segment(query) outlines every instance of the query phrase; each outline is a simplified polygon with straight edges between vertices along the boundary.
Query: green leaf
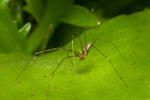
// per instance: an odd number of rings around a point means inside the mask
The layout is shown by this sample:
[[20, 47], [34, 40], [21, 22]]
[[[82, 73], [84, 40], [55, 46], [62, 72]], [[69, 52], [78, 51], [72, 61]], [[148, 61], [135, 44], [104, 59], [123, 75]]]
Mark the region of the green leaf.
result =
[[10, 13], [6, 10], [0, 10], [0, 34], [1, 32], [0, 37], [0, 52], [6, 52], [4, 53], [9, 52], [26, 52], [28, 51], [27, 48], [25, 37], [24, 38], [23, 34], [19, 34], [18, 30], [16, 26], [13, 22], [11, 18]]
[[10, 0], [0, 0], [0, 8], [3, 9], [7, 8], [8, 6], [8, 4]]
[[96, 26], [97, 25], [99, 21], [97, 17], [91, 12], [87, 9], [81, 6], [77, 5], [73, 5], [65, 15], [65, 17], [64, 15], [61, 19], [61, 21], [65, 23], [74, 25], [84, 27]]
[[32, 14], [32, 16], [38, 21], [36, 22], [40, 22], [41, 18], [43, 15], [47, 5], [46, 4], [47, 0], [26, 0], [27, 5], [25, 6], [25, 10], [31, 14]]
[[[47, 5], [44, 13], [41, 19], [39, 24], [35, 30], [31, 35], [28, 40], [28, 45], [30, 52], [33, 52], [37, 50], [37, 48], [39, 48], [45, 40], [46, 39], [47, 39], [51, 37], [53, 33], [53, 31], [59, 22], [59, 21], [61, 17], [65, 12], [66, 11], [69, 9], [72, 4], [73, 0], [48, 0], [47, 3]], [[50, 27], [53, 26], [53, 28]], [[48, 35], [48, 38], [47, 37]]]
[[20, 33], [24, 35], [24, 37], [28, 37], [27, 36], [29, 33], [31, 29], [31, 23], [27, 23], [19, 30], [19, 34]]
[[9, 5], [10, 10], [11, 14], [12, 17], [15, 22], [19, 28], [23, 26], [23, 5], [24, 7], [23, 3], [24, 5], [24, 0], [11, 0], [10, 4]]
[[[97, 15], [99, 19], [101, 19], [102, 24], [103, 23], [107, 21], [113, 17], [117, 16], [121, 14], [130, 14], [135, 12], [144, 10], [145, 8], [149, 8], [150, 6], [150, 1], [146, 0], [112, 0], [114, 1], [110, 0], [100, 0], [102, 1], [90, 1], [89, 0], [88, 5], [92, 5], [93, 3], [94, 2], [94, 5], [93, 7], [96, 7], [95, 10], [96, 17]], [[102, 5], [95, 6], [96, 5], [100, 3]]]
[[[87, 31], [87, 41], [91, 42], [98, 38], [109, 41], [114, 42], [117, 46], [122, 54], [126, 57], [127, 61], [122, 58], [113, 46], [103, 42], [99, 41], [95, 42], [95, 46], [99, 49], [112, 60], [112, 62], [122, 78], [128, 86], [128, 89], [124, 86], [108, 61], [93, 48], [91, 50], [87, 56], [84, 61], [79, 61], [79, 59], [75, 57], [76, 65], [76, 74], [74, 74], [72, 65], [69, 59], [64, 61], [52, 78], [50, 75], [51, 73], [66, 55], [64, 51], [60, 50], [36, 57], [32, 57], [27, 55], [19, 54], [11, 54], [7, 55], [1, 54], [0, 57], [0, 96], [2, 100], [20, 100], [24, 99], [35, 100], [39, 99], [40, 100], [56, 100], [60, 99], [67, 100], [122, 100], [135, 100], [139, 99], [142, 100], [146, 100], [150, 99], [150, 86], [149, 88], [150, 80], [150, 64], [149, 60], [150, 52], [150, 42], [149, 38], [150, 26], [149, 19], [150, 21], [150, 10], [144, 10], [146, 11], [136, 13], [128, 16], [123, 15], [118, 17], [114, 18], [101, 26], [96, 28], [91, 29]], [[74, 47], [77, 51], [79, 47], [79, 42], [76, 38], [74, 41]], [[66, 47], [71, 49], [71, 41]], [[84, 40], [84, 33], [81, 37], [82, 40]], [[24, 72], [22, 70], [25, 68]]]

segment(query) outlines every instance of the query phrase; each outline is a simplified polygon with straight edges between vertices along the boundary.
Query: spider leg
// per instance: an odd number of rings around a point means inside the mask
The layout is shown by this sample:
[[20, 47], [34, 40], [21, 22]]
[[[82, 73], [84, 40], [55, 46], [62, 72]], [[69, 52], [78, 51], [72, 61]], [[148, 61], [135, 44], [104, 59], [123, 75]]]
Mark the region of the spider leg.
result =
[[86, 36], [86, 30], [84, 35], [85, 41], [85, 47], [87, 45]]
[[55, 51], [61, 48], [53, 48], [51, 49], [45, 50], [37, 52], [32, 55], [36, 56], [44, 53]]
[[128, 60], [124, 57], [124, 56], [120, 51], [116, 44], [110, 41], [100, 40], [102, 39], [97, 39], [93, 42], [93, 46], [94, 45], [96, 41], [100, 41], [110, 44], [112, 44], [115, 48], [121, 57], [126, 61]]
[[[33, 54], [35, 56], [46, 53], [58, 50], [63, 50], [68, 52], [72, 52], [72, 50], [61, 48], [54, 48], [50, 49], [37, 52]], [[78, 52], [73, 52], [76, 54], [78, 54]]]
[[[42, 51], [37, 52], [32, 55], [36, 56], [44, 53], [55, 51], [61, 48], [53, 48], [51, 49], [50, 49]], [[15, 80], [16, 82], [22, 74], [27, 68], [28, 64], [29, 66], [32, 60], [27, 64], [27, 66], [23, 68], [17, 76]]]
[[20, 71], [15, 80], [15, 82], [18, 80], [23, 73], [27, 68], [30, 64], [31, 66], [32, 59], [33, 58], [31, 58], [24, 68]]
[[[69, 60], [73, 67], [73, 63], [70, 57]], [[70, 52], [67, 52], [67, 56], [70, 56], [69, 53]]]
[[[76, 75], [76, 64], [75, 64], [75, 59], [74, 58], [75, 58], [75, 52], [74, 52], [74, 39], [72, 35], [72, 56], [73, 56], [73, 67], [74, 67], [74, 73]], [[82, 46], [82, 42], [80, 41], [81, 42], [81, 46]], [[82, 49], [84, 48], [82, 47]], [[79, 36], [80, 37], [80, 36]], [[80, 39], [80, 38], [79, 38]]]
[[[61, 61], [54, 70], [51, 75], [52, 77], [54, 75], [57, 70], [64, 61], [65, 60], [74, 56], [69, 56], [64, 58], [61, 60]], [[75, 57], [78, 57], [76, 54]]]
[[26, 67], [25, 66], [17, 76], [15, 80], [15, 83], [17, 81], [24, 71], [25, 71]]
[[[79, 34], [79, 37], [80, 45], [83, 52], [83, 47], [82, 42], [80, 36]], [[73, 39], [72, 38], [72, 40], [73, 40]]]
[[125, 86], [125, 87], [129, 88], [128, 87], [126, 83], [121, 76], [113, 64], [111, 60], [98, 49], [93, 45], [92, 46], [93, 48], [98, 51], [101, 55], [105, 57], [111, 65], [113, 69], [116, 73], [122, 82]]
[[48, 98], [49, 94], [48, 96], [50, 87], [50, 82], [48, 82], [48, 86], [46, 96], [46, 100], [48, 100]]

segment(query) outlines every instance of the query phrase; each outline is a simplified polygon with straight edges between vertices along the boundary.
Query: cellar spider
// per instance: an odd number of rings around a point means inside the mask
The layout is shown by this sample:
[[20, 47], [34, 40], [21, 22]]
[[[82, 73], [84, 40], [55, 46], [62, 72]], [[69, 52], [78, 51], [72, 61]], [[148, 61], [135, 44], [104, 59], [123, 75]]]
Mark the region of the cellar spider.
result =
[[85, 47], [83, 47], [82, 42], [79, 35], [79, 38], [81, 46], [81, 51], [79, 48], [79, 52], [74, 51], [73, 42], [73, 37], [72, 40], [72, 50], [70, 50], [62, 48], [55, 48], [43, 51], [38, 52], [34, 54], [35, 56], [45, 53], [61, 49], [62, 50], [69, 52], [72, 52], [73, 55], [65, 57], [66, 58], [63, 58], [53, 71], [52, 70], [51, 76], [53, 76], [62, 63], [67, 59], [76, 57], [79, 58], [80, 61], [86, 60], [85, 59], [88, 55], [90, 51], [91, 48], [93, 48], [99, 53], [106, 59], [107, 59], [107, 60], [110, 64], [117, 75], [124, 85], [126, 87], [128, 87], [126, 83], [123, 79], [118, 71], [115, 67], [110, 58], [106, 56], [103, 52], [94, 46], [94, 44], [98, 41], [104, 42], [110, 44], [112, 44], [118, 52], [122, 58], [126, 60], [126, 59], [122, 54], [118, 48], [115, 43], [112, 42], [99, 39], [97, 39], [93, 42], [91, 43], [86, 41], [86, 31], [85, 34]]
[[[98, 39], [97, 39], [93, 42], [92, 43], [88, 42], [87, 43], [86, 36], [86, 31], [84, 35], [85, 39], [85, 44], [83, 47], [82, 42], [80, 38], [80, 34], [79, 37], [79, 39], [81, 47], [81, 51], [79, 48], [79, 52], [74, 51], [73, 42], [73, 36], [72, 39], [72, 50], [70, 50], [62, 48], [55, 48], [51, 49], [38, 52], [34, 54], [35, 56], [48, 52], [50, 52], [58, 50], [63, 50], [69, 52], [73, 53], [72, 54], [72, 56], [68, 56], [63, 58], [52, 72], [51, 75], [53, 76], [62, 63], [67, 59], [73, 58], [74, 61], [74, 57], [79, 58], [80, 61], [86, 60], [85, 59], [88, 55], [90, 51], [91, 48], [93, 48], [106, 59], [107, 59], [107, 60], [112, 67], [115, 72], [121, 81], [124, 85], [126, 87], [128, 87], [126, 83], [123, 79], [118, 71], [115, 67], [110, 58], [106, 56], [103, 52], [94, 46], [94, 44], [98, 41], [104, 42], [109, 44], [113, 45], [121, 57], [125, 60], [127, 59], [122, 55], [122, 54], [118, 48], [115, 43], [109, 41]], [[96, 7], [91, 9], [92, 12], [94, 12], [94, 9], [98, 7], [98, 6], [103, 4], [103, 2], [99, 2], [101, 3], [98, 3]], [[96, 26], [100, 25], [100, 22], [98, 22]], [[75, 64], [75, 62], [73, 63]], [[75, 65], [73, 66], [75, 67]]]

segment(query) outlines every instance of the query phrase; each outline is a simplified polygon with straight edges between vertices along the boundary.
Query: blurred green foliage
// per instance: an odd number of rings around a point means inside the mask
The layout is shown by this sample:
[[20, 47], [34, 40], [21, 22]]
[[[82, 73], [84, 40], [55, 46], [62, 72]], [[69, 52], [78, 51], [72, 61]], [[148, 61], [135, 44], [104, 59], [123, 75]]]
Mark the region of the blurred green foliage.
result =
[[[150, 64], [149, 60], [150, 52], [150, 39], [149, 41], [150, 33], [150, 22], [149, 24], [150, 16], [150, 1], [146, 0], [80, 0], [0, 0], [0, 99], [3, 100], [102, 100], [150, 100], [150, 79], [149, 68]], [[128, 86], [128, 88], [124, 86], [108, 61], [98, 52], [92, 48], [88, 55], [84, 61], [79, 61], [79, 58], [75, 58], [76, 74], [74, 72], [72, 63], [73, 59], [65, 60], [53, 77], [50, 75], [63, 58], [67, 56], [67, 52], [62, 50], [58, 50], [54, 52], [46, 53], [39, 56], [33, 56], [32, 54], [38, 51], [44, 50], [55, 47], [62, 47], [68, 49], [72, 49], [72, 36], [74, 36], [74, 47], [77, 52], [80, 47], [80, 42], [78, 37], [80, 36], [84, 47], [85, 43], [84, 33], [87, 33], [87, 42], [92, 42], [98, 38], [115, 43], [123, 55], [128, 60], [124, 60], [112, 45], [99, 41], [96, 42], [95, 46], [111, 59], [112, 62], [121, 76]], [[101, 24], [98, 26], [99, 20]], [[72, 56], [72, 53], [68, 54]]]

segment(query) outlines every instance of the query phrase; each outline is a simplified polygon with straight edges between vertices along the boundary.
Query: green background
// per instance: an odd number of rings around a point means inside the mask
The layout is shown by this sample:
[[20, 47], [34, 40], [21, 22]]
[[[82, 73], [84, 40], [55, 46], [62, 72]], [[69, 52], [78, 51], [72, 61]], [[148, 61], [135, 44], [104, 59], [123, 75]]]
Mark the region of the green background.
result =
[[[69, 0], [27, 0], [23, 1], [17, 0], [0, 0], [0, 99], [3, 100], [149, 100], [150, 98], [150, 57], [150, 39], [149, 41], [150, 33], [150, 15], [149, 2], [145, 0], [122, 0], [122, 3], [118, 0], [113, 1], [109, 0], [100, 1], [94, 0], [75, 0], [77, 1]], [[47, 53], [37, 56], [31, 55], [35, 52], [48, 49], [55, 47], [62, 47], [66, 49], [72, 49], [72, 36], [74, 36], [74, 48], [78, 53], [80, 46], [79, 35], [83, 43], [84, 48], [85, 47], [84, 34], [87, 33], [87, 42], [93, 43], [97, 39], [114, 42], [123, 56], [123, 58], [118, 52], [112, 44], [106, 43], [98, 40], [94, 45], [106, 55], [112, 62], [114, 66], [120, 74], [120, 75], [127, 85], [127, 87], [123, 84], [107, 59], [93, 48], [91, 48], [84, 61], [79, 61], [79, 58], [75, 57], [75, 64], [76, 70], [74, 73], [73, 59], [66, 59], [53, 76], [50, 75], [63, 58], [67, 56], [67, 52], [62, 50]], [[94, 8], [94, 12], [91, 12], [90, 8]], [[97, 25], [100, 20], [101, 24]], [[124, 56], [127, 60], [123, 59]], [[68, 54], [72, 56], [72, 53]]]

